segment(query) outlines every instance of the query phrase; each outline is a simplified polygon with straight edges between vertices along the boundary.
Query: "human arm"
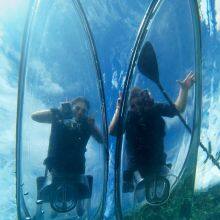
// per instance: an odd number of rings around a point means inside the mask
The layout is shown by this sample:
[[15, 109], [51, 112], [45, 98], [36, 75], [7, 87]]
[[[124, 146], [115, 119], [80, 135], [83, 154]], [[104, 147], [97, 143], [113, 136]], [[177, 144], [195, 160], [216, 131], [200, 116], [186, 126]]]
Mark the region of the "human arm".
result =
[[195, 76], [193, 72], [190, 72], [186, 77], [185, 79], [181, 81], [176, 81], [179, 83], [180, 87], [179, 94], [174, 104], [176, 108], [180, 113], [184, 112], [184, 111], [186, 107], [188, 96], [188, 92], [190, 88], [191, 88], [195, 81]]
[[116, 106], [115, 112], [109, 126], [108, 130], [110, 135], [115, 136], [117, 135], [118, 126], [119, 118], [120, 109], [121, 107], [122, 93], [119, 93], [119, 95]]
[[53, 114], [51, 110], [44, 110], [40, 111], [37, 111], [33, 113], [32, 114], [31, 116], [32, 120], [33, 120], [40, 123], [52, 123], [52, 120]]
[[95, 120], [92, 118], [88, 118], [88, 122], [90, 126], [91, 132], [91, 134], [95, 139], [98, 143], [104, 143], [104, 138], [101, 132], [95, 124]]

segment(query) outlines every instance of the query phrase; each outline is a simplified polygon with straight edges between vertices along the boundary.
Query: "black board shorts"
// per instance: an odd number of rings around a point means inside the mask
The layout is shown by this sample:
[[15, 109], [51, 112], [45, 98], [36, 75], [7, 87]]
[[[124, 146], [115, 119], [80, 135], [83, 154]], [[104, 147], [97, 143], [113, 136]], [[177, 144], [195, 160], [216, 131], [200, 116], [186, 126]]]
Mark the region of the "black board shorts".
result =
[[49, 171], [53, 169], [54, 170], [57, 172], [65, 174], [84, 174], [85, 172], [85, 157], [84, 155], [78, 156], [80, 155], [69, 158], [67, 157], [60, 158], [58, 157], [47, 157], [44, 161], [44, 163], [47, 167]]
[[165, 164], [166, 164], [166, 154], [162, 152], [163, 153], [156, 152], [154, 151], [152, 152], [148, 150], [144, 149], [138, 151], [132, 150], [128, 147], [126, 153], [126, 162], [124, 172], [124, 180], [132, 178], [133, 174], [135, 171], [139, 171], [139, 172], [142, 177], [142, 178], [148, 175], [150, 175], [160, 170], [161, 167]]

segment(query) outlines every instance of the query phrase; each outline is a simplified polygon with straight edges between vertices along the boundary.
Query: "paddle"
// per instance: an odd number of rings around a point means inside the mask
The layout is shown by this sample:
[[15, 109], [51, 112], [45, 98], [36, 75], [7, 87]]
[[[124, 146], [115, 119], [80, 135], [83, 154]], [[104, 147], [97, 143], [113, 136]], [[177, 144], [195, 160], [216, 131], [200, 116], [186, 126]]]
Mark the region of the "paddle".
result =
[[[138, 62], [138, 68], [142, 74], [154, 82], [158, 87], [170, 105], [174, 107], [176, 110], [177, 115], [183, 124], [190, 134], [192, 134], [192, 130], [178, 110], [176, 108], [174, 104], [164, 89], [160, 81], [159, 76], [158, 65], [157, 61], [156, 54], [152, 45], [149, 41], [147, 41], [142, 48], [140, 54]], [[220, 170], [220, 165], [216, 159], [214, 157], [202, 143], [200, 142], [199, 144], [204, 151], [206, 152], [207, 156], [208, 157], [212, 160], [213, 164], [217, 166]]]

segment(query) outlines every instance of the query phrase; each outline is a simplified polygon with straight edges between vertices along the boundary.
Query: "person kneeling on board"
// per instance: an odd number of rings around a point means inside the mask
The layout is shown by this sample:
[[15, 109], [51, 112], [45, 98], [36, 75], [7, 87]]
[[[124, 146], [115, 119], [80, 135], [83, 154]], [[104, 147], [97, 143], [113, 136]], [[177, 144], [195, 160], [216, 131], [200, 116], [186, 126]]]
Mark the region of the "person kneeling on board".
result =
[[[180, 85], [180, 90], [174, 106], [164, 103], [156, 103], [149, 90], [143, 90], [137, 87], [131, 89], [129, 100], [129, 106], [124, 127], [121, 132], [125, 133], [125, 169], [123, 173], [123, 192], [132, 192], [134, 189], [133, 177], [135, 171], [139, 171], [142, 178], [149, 176], [159, 171], [162, 166], [166, 165], [166, 154], [164, 150], [165, 124], [163, 117], [173, 117], [177, 115], [177, 111], [184, 112], [187, 103], [188, 91], [192, 86], [195, 79], [194, 75], [191, 71], [183, 81], [178, 81]], [[120, 93], [117, 103], [115, 112], [109, 127], [109, 134], [116, 136], [119, 130], [118, 126], [122, 95]]]
[[85, 175], [85, 157], [86, 147], [90, 136], [94, 137], [98, 143], [103, 143], [103, 137], [101, 133], [95, 124], [95, 120], [88, 116], [90, 105], [88, 101], [83, 97], [79, 97], [69, 102], [61, 103], [60, 108], [53, 108], [46, 110], [34, 112], [31, 116], [34, 121], [41, 123], [51, 123], [51, 131], [50, 135], [48, 155], [44, 162], [44, 163], [51, 174], [53, 180], [58, 176], [66, 176]]

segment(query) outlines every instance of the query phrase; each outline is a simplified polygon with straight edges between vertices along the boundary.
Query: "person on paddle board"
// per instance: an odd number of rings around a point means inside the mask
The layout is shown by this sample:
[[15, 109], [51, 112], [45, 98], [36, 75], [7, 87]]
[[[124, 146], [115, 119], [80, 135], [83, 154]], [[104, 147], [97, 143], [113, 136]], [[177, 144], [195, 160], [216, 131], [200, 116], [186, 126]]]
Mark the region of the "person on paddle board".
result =
[[95, 124], [95, 120], [87, 115], [88, 113], [90, 105], [88, 101], [83, 97], [79, 97], [69, 102], [61, 103], [61, 108], [52, 108], [48, 110], [38, 111], [32, 114], [32, 119], [37, 122], [44, 123], [51, 123], [51, 131], [49, 145], [48, 155], [44, 162], [44, 163], [52, 175], [53, 176], [66, 174], [68, 175], [81, 174], [85, 174], [85, 158], [86, 146], [91, 135], [98, 142], [103, 144], [103, 137], [101, 133]]
[[[73, 177], [77, 175], [81, 175], [85, 174], [85, 156], [86, 148], [88, 141], [91, 136], [95, 138], [98, 143], [103, 143], [103, 137], [97, 126], [95, 124], [95, 120], [88, 115], [89, 110], [90, 106], [89, 102], [83, 97], [78, 97], [73, 100], [69, 102], [61, 103], [61, 108], [52, 108], [48, 110], [38, 111], [32, 114], [31, 116], [34, 121], [41, 123], [51, 123], [51, 131], [49, 143], [49, 148], [47, 158], [43, 161], [52, 176], [53, 183], [57, 177], [63, 177], [64, 179], [67, 177]], [[78, 201], [76, 208], [78, 216], [83, 216], [85, 209], [83, 201]], [[52, 214], [55, 216], [58, 214], [54, 213]]]
[[[126, 116], [125, 125], [123, 129], [125, 133], [125, 147], [126, 167], [123, 174], [123, 192], [130, 192], [134, 190], [133, 179], [134, 172], [138, 170], [142, 178], [157, 172], [162, 166], [166, 165], [166, 154], [164, 150], [165, 122], [163, 117], [173, 117], [177, 115], [177, 111], [184, 112], [187, 102], [188, 92], [195, 80], [194, 73], [190, 72], [183, 81], [178, 81], [180, 85], [179, 94], [173, 106], [165, 103], [156, 103], [149, 90], [143, 90], [137, 87], [131, 89], [129, 100], [129, 108]], [[119, 115], [121, 104], [122, 94], [120, 94], [117, 103], [115, 112], [109, 127], [109, 134], [116, 136], [118, 129]]]

